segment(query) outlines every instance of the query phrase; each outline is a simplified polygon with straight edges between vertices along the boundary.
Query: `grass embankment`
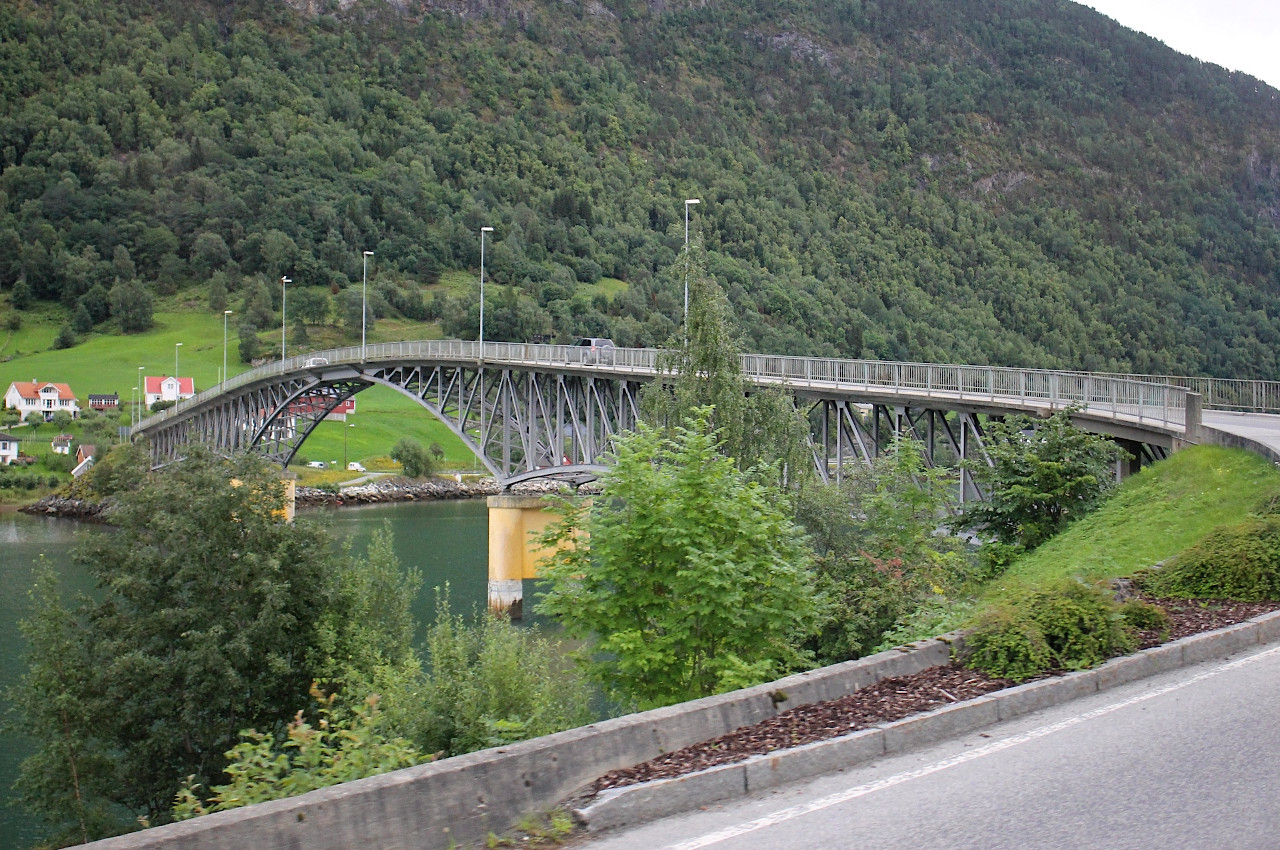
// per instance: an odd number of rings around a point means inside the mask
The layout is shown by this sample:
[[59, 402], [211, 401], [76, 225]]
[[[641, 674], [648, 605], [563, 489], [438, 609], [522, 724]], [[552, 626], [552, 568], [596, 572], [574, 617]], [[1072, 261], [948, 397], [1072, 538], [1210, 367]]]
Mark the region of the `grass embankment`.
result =
[[986, 587], [982, 599], [993, 599], [1030, 587], [1039, 587], [1075, 576], [1090, 582], [1130, 576], [1136, 571], [1176, 555], [1220, 526], [1236, 523], [1280, 497], [1280, 473], [1263, 458], [1246, 451], [1209, 446], [1200, 446], [1184, 450], [1126, 480], [1103, 506], [1039, 548], [1015, 561], [1004, 575]]
[[912, 622], [889, 634], [882, 648], [970, 626], [1001, 601], [1076, 578], [1091, 583], [1126, 577], [1169, 558], [1200, 541], [1217, 528], [1237, 523], [1280, 497], [1280, 471], [1249, 451], [1200, 446], [1184, 450], [1128, 479], [1104, 505], [1039, 548], [1017, 559], [1003, 575], [971, 590], [970, 594], [920, 611]]

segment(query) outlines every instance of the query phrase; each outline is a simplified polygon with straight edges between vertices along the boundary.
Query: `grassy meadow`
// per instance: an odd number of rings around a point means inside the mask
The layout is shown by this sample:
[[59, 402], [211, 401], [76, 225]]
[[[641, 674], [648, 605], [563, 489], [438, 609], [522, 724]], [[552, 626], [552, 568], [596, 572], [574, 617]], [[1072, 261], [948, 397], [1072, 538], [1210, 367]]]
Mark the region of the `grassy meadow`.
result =
[[[65, 314], [53, 307], [23, 313], [22, 327], [16, 331], [0, 331], [0, 393], [13, 381], [53, 381], [69, 384], [84, 407], [90, 393], [117, 393], [121, 399], [120, 423], [130, 424], [128, 406], [142, 366], [142, 375], [172, 375], [176, 350], [179, 375], [193, 377], [198, 391], [213, 387], [221, 376], [224, 340], [222, 315], [208, 312], [197, 298], [181, 294], [159, 302], [151, 330], [138, 334], [91, 333], [70, 349], [54, 350], [51, 345]], [[450, 430], [412, 400], [392, 390], [376, 386], [357, 395], [357, 412], [345, 422], [322, 422], [300, 449], [303, 459], [330, 461], [364, 461], [388, 455], [396, 442], [406, 436], [427, 447], [436, 442], [445, 452], [444, 467], [468, 470], [478, 468], [480, 464]], [[369, 338], [373, 342], [441, 337], [438, 325], [395, 319], [378, 320]], [[292, 326], [289, 330], [289, 355], [352, 343], [337, 326], [308, 327], [309, 344], [294, 348]], [[38, 455], [47, 450], [54, 428], [46, 424], [31, 435], [26, 427], [15, 428], [14, 435], [24, 439], [23, 452]], [[239, 362], [234, 314], [227, 330], [227, 369], [232, 376], [251, 368]], [[269, 356], [278, 356], [279, 334], [264, 331], [260, 336]], [[0, 304], [0, 313], [8, 312], [8, 304]], [[70, 431], [79, 438], [78, 426]]]

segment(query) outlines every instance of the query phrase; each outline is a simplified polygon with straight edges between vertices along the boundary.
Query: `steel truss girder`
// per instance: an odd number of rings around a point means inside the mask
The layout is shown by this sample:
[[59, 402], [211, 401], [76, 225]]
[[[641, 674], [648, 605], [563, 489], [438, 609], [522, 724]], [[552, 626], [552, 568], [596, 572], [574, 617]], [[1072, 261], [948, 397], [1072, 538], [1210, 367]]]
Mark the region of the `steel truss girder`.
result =
[[394, 366], [365, 371], [373, 382], [390, 386], [415, 399], [462, 439], [493, 476], [503, 483], [556, 474], [557, 469], [576, 475], [601, 471], [613, 435], [636, 427], [640, 382], [601, 375], [585, 375], [510, 368], [480, 368], [469, 365], [437, 365]]
[[990, 464], [983, 443], [983, 430], [976, 415], [970, 412], [876, 404], [861, 405], [841, 399], [820, 399], [809, 408], [811, 438], [817, 471], [824, 481], [841, 482], [850, 465], [868, 465], [887, 450], [896, 436], [910, 437], [921, 444], [924, 460], [928, 466], [959, 467], [960, 480], [959, 494], [961, 501], [984, 498], [972, 474], [959, 461], [975, 458]]
[[558, 476], [590, 478], [602, 471], [613, 435], [636, 427], [640, 381], [605, 375], [563, 373], [481, 365], [405, 363], [367, 368], [355, 375], [349, 369], [331, 378], [312, 374], [282, 375], [278, 380], [255, 385], [154, 430], [149, 435], [153, 464], [159, 466], [182, 458], [191, 443], [203, 443], [222, 453], [250, 450], [286, 467], [318, 423], [349, 397], [375, 384], [388, 386], [412, 398], [441, 421], [468, 446], [488, 471], [504, 485], [531, 478]]

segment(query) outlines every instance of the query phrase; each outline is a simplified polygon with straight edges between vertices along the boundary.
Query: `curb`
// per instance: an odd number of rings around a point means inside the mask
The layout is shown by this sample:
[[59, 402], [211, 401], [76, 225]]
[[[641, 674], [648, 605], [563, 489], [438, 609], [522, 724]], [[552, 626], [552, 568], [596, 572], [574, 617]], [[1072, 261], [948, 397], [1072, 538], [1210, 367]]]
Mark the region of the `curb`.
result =
[[590, 831], [595, 832], [643, 822], [834, 771], [892, 753], [914, 749], [1144, 678], [1207, 660], [1228, 656], [1250, 647], [1280, 641], [1280, 610], [1220, 629], [1191, 636], [1127, 656], [1118, 657], [1092, 669], [1026, 683], [949, 706], [858, 731], [845, 736], [778, 751], [680, 776], [606, 790], [572, 813]]

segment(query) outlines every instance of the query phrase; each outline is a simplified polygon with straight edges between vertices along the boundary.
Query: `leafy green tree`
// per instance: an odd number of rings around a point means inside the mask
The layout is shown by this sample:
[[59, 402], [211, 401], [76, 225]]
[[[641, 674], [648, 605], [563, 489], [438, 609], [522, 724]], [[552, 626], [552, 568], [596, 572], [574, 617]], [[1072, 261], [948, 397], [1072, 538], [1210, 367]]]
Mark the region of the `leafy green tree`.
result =
[[138, 333], [151, 327], [153, 319], [153, 302], [150, 294], [142, 284], [136, 280], [132, 279], [124, 282], [117, 283], [110, 292], [110, 304], [111, 314], [118, 322], [122, 331], [126, 333]]
[[831, 663], [864, 656], [881, 644], [884, 636], [929, 602], [943, 602], [943, 595], [961, 590], [975, 569], [960, 540], [937, 531], [952, 505], [946, 472], [927, 467], [918, 442], [902, 437], [868, 467], [859, 467], [838, 486], [808, 488], [800, 497], [799, 520], [809, 532], [815, 549], [816, 570], [836, 602], [820, 634], [810, 643], [821, 661]]
[[74, 421], [73, 417], [67, 410], [57, 410], [49, 420], [60, 433], [64, 433], [71, 426]]
[[14, 285], [11, 294], [11, 305], [16, 310], [25, 310], [29, 308], [33, 299], [31, 288], [24, 278], [20, 278]]
[[18, 728], [44, 745], [23, 763], [23, 775], [17, 788], [26, 807], [53, 827], [48, 840], [56, 846], [81, 843], [125, 831], [111, 802], [113, 774], [109, 744], [95, 732], [93, 705], [82, 700], [84, 683], [80, 676], [94, 665], [85, 625], [63, 605], [57, 571], [52, 564], [42, 559], [37, 565], [34, 584], [29, 592], [32, 613], [19, 624], [27, 644], [26, 669], [19, 683], [9, 691], [9, 699], [20, 719]]
[[[338, 597], [339, 555], [320, 528], [307, 522], [285, 523], [279, 517], [284, 495], [276, 472], [250, 456], [221, 461], [196, 446], [185, 461], [116, 493], [115, 533], [88, 539], [73, 555], [96, 577], [100, 599], [80, 602], [71, 612], [47, 606], [36, 616], [73, 624], [63, 631], [70, 645], [57, 650], [66, 663], [65, 675], [48, 688], [40, 677], [24, 681], [15, 700], [21, 705], [78, 703], [79, 711], [65, 734], [51, 734], [47, 715], [24, 716], [22, 726], [40, 741], [38, 754], [24, 762], [20, 785], [24, 800], [41, 813], [73, 813], [82, 809], [130, 812], [155, 824], [166, 820], [182, 777], [206, 785], [220, 778], [226, 756], [243, 729], [282, 730], [296, 707], [305, 703], [314, 671], [322, 666], [324, 651], [344, 653], [326, 631]], [[95, 758], [92, 768], [69, 765], [66, 744], [69, 739]], [[114, 829], [90, 825], [86, 816], [79, 825], [94, 839]], [[49, 658], [56, 647], [36, 642], [32, 657]], [[61, 814], [54, 829], [77, 825]]]
[[63, 350], [74, 346], [77, 341], [76, 335], [70, 323], [64, 322], [60, 327], [58, 333], [53, 342], [53, 348], [56, 350]]
[[331, 307], [331, 301], [328, 295], [321, 291], [314, 288], [301, 288], [290, 294], [290, 312], [305, 322], [315, 325], [324, 324], [328, 319]]
[[983, 532], [1001, 542], [1030, 549], [1040, 545], [1072, 521], [1094, 509], [1115, 485], [1115, 463], [1127, 454], [1112, 441], [1075, 427], [1071, 421], [1072, 410], [1063, 410], [1042, 421], [1018, 414], [990, 424], [985, 445], [991, 465], [971, 460], [967, 465], [984, 489], [987, 500], [969, 504], [959, 518], [956, 527]]
[[238, 348], [239, 357], [242, 363], [250, 363], [262, 355], [262, 345], [258, 337], [256, 327], [247, 321], [239, 325], [238, 332], [239, 339]]
[[412, 478], [418, 478], [434, 474], [435, 460], [418, 442], [409, 438], [401, 438], [391, 450], [390, 457], [401, 464], [405, 475]]
[[811, 557], [800, 528], [789, 520], [787, 499], [779, 491], [751, 480], [718, 451], [718, 439], [707, 423], [711, 412], [703, 408], [670, 435], [644, 425], [616, 441], [616, 462], [603, 478], [604, 494], [588, 507], [566, 504], [563, 518], [549, 527], [542, 541], [557, 551], [541, 567], [549, 588], [538, 610], [557, 619], [571, 636], [590, 641], [585, 651], [591, 674], [613, 698], [647, 707], [669, 704], [764, 681], [810, 661], [800, 644], [817, 629], [823, 604], [812, 589]]
[[86, 305], [81, 301], [76, 307], [70, 327], [74, 333], [83, 334], [91, 332], [93, 328], [93, 319]]
[[671, 272], [683, 273], [688, 266], [690, 299], [688, 326], [670, 354], [660, 358], [659, 367], [663, 379], [647, 384], [642, 394], [642, 407], [646, 420], [671, 429], [678, 428], [703, 407], [710, 409], [709, 426], [718, 433], [721, 451], [734, 460], [740, 470], [754, 469], [780, 482], [801, 483], [813, 467], [808, 454], [806, 424], [784, 391], [749, 389], [742, 366], [740, 341], [735, 333], [732, 310], [722, 289], [706, 271], [704, 253], [696, 243], [685, 259], [671, 267]]
[[95, 284], [80, 298], [80, 303], [88, 312], [93, 325], [106, 321], [111, 315], [110, 296], [107, 290], [100, 284]]

